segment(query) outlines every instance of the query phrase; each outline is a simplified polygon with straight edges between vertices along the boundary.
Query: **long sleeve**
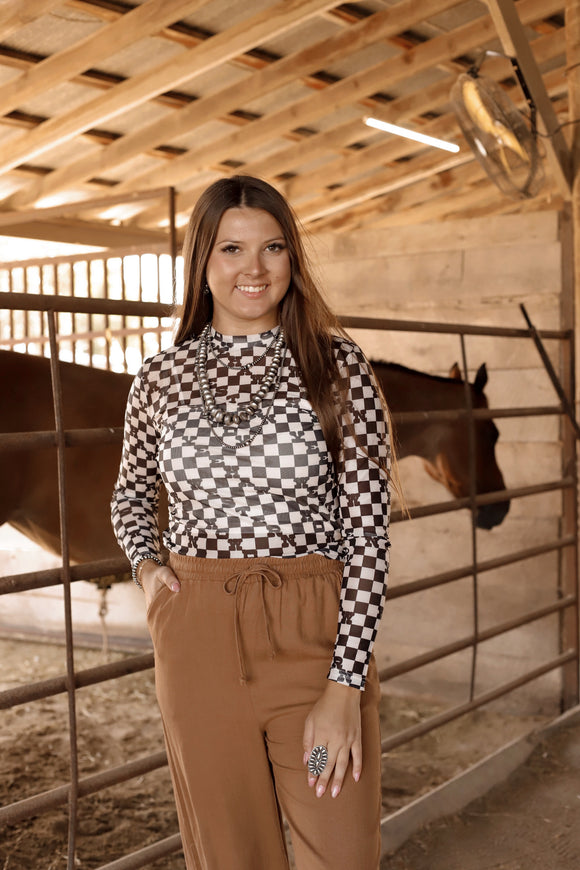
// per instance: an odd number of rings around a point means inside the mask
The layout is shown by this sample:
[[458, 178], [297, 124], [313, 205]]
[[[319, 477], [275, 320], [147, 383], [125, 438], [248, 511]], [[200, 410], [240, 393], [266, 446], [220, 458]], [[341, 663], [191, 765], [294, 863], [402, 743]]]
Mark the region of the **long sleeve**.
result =
[[111, 504], [112, 523], [117, 540], [133, 565], [140, 556], [160, 554], [160, 541], [157, 516], [160, 477], [157, 456], [158, 433], [154, 422], [144, 374], [144, 367], [135, 378], [129, 394], [125, 417], [124, 439], [120, 469]]
[[338, 503], [343, 536], [343, 553], [344, 569], [340, 601], [339, 622], [333, 658], [328, 678], [358, 688], [363, 688], [373, 646], [384, 605], [389, 562], [388, 526], [390, 513], [390, 490], [388, 480], [378, 461], [387, 469], [390, 465], [390, 444], [387, 422], [371, 371], [362, 353], [357, 349], [348, 353], [343, 365], [350, 384], [347, 399], [347, 413], [352, 419], [352, 428], [343, 423], [344, 455], [344, 470], [338, 481]]

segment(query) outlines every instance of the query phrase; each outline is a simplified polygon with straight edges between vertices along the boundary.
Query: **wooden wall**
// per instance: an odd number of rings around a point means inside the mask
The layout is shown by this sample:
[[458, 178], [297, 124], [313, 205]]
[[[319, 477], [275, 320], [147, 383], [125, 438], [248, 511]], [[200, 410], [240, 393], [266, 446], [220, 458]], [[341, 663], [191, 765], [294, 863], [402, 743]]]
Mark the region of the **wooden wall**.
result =
[[[523, 302], [537, 328], [560, 327], [561, 253], [558, 215], [553, 212], [324, 236], [313, 239], [313, 254], [320, 264], [320, 275], [329, 301], [338, 314], [526, 327], [518, 304]], [[471, 633], [473, 604], [471, 580], [462, 580], [422, 594], [389, 602], [382, 625], [377, 650], [379, 665], [388, 665]], [[489, 382], [486, 391], [491, 407], [554, 405], [558, 401], [531, 340], [467, 337], [467, 356], [472, 379], [481, 362], [488, 364]], [[392, 529], [392, 585], [470, 563], [471, 553], [470, 516], [464, 511], [394, 525]], [[496, 454], [508, 488], [556, 479], [562, 474], [558, 418], [544, 417], [496, 421], [501, 432]], [[479, 601], [481, 627], [486, 627], [554, 600], [557, 592], [558, 556], [551, 554], [481, 575]], [[479, 651], [476, 691], [481, 692], [512, 678], [558, 654], [558, 618], [553, 616], [484, 644]], [[558, 537], [562, 497], [555, 493], [515, 500], [503, 524], [490, 531], [477, 531], [478, 557], [485, 559]], [[350, 331], [370, 358], [396, 362], [442, 376], [461, 355], [459, 337], [418, 333]], [[465, 700], [472, 654], [463, 652], [391, 683], [391, 691], [418, 689], [459, 702]], [[447, 492], [425, 474], [420, 460], [412, 457], [401, 461], [401, 474], [408, 505], [444, 500]], [[548, 676], [519, 691], [517, 698], [533, 708], [552, 707], [556, 676]], [[557, 342], [547, 345], [555, 363], [559, 359]]]

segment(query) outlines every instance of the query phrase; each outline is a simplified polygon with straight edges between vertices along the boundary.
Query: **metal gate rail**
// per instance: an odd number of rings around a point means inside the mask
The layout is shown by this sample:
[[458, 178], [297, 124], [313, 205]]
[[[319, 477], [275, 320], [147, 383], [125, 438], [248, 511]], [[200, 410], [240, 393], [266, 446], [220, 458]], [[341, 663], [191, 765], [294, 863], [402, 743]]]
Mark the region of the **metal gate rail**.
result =
[[[554, 614], [578, 610], [578, 577], [574, 587], [552, 602], [481, 631], [477, 616], [477, 577], [481, 573], [550, 552], [577, 551], [577, 534], [571, 533], [542, 544], [483, 561], [478, 560], [475, 539], [475, 510], [481, 505], [556, 491], [576, 491], [575, 467], [569, 463], [569, 472], [558, 480], [477, 495], [473, 486], [469, 497], [412, 508], [412, 518], [432, 516], [466, 508], [472, 511], [472, 564], [404, 583], [387, 593], [390, 601], [464, 578], [474, 578], [474, 631], [469, 635], [382, 670], [379, 675], [382, 682], [469, 648], [473, 650], [472, 671], [469, 700], [385, 739], [381, 745], [384, 753], [509, 693], [547, 673], [559, 669], [573, 668], [577, 685], [578, 663], [578, 642], [565, 638], [559, 655], [516, 678], [478, 696], [473, 692], [478, 644]], [[0, 822], [12, 824], [69, 802], [70, 811], [68, 869], [73, 870], [76, 850], [76, 816], [78, 799], [166, 765], [164, 751], [80, 779], [76, 755], [74, 699], [77, 689], [152, 668], [153, 653], [133, 656], [120, 661], [75, 672], [69, 590], [66, 627], [67, 674], [0, 692], [0, 710], [67, 692], [69, 699], [71, 738], [71, 782], [0, 809]], [[115, 314], [166, 318], [170, 312], [168, 305], [122, 300], [92, 299], [0, 292], [0, 307], [18, 310], [47, 312], [52, 350], [56, 426], [54, 432], [8, 433], [0, 436], [0, 451], [56, 448], [61, 461], [61, 512], [66, 513], [63, 453], [68, 446], [120, 442], [122, 429], [63, 430], [59, 393], [55, 312]], [[129, 566], [124, 558], [104, 560], [73, 567], [68, 564], [66, 521], [62, 524], [63, 568], [15, 575], [0, 578], [0, 595], [57, 585], [65, 580], [65, 587], [81, 579], [123, 574]], [[343, 326], [358, 329], [378, 329], [459, 335], [462, 345], [464, 380], [468, 381], [464, 337], [468, 335], [531, 338], [529, 329], [348, 317], [342, 319]], [[456, 411], [431, 411], [393, 415], [396, 422], [467, 419], [472, 432], [475, 419], [562, 415], [561, 405], [521, 408], [473, 409], [466, 389], [466, 406]], [[103, 866], [98, 870], [136, 870], [180, 849], [180, 835], [175, 835]], [[566, 343], [571, 357], [573, 334], [571, 330], [540, 330], [540, 337]], [[393, 511], [393, 523], [407, 520], [401, 511]], [[472, 438], [470, 464], [473, 478], [474, 455]]]

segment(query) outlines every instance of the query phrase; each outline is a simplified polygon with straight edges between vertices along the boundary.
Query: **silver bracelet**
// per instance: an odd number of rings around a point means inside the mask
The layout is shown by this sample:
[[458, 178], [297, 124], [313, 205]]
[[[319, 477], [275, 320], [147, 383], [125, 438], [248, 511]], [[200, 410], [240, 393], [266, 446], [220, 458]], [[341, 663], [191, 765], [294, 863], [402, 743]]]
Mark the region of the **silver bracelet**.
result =
[[143, 561], [150, 560], [155, 562], [162, 567], [164, 566], [164, 562], [157, 556], [152, 554], [148, 554], [144, 555], [141, 555], [133, 562], [131, 574], [133, 581], [138, 587], [139, 589], [144, 590], [138, 576], [138, 570], [139, 566]]

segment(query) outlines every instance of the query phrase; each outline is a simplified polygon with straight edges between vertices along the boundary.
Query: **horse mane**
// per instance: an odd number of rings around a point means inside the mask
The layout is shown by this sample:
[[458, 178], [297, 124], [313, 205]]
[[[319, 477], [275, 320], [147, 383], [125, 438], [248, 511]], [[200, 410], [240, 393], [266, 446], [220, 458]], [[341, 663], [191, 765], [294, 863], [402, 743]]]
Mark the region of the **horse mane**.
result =
[[397, 363], [385, 361], [369, 360], [372, 367], [383, 366], [387, 367], [392, 370], [402, 373], [410, 374], [421, 378], [443, 383], [455, 382], [459, 384], [463, 382], [454, 378], [443, 376], [435, 375], [417, 370], [411, 368]]

